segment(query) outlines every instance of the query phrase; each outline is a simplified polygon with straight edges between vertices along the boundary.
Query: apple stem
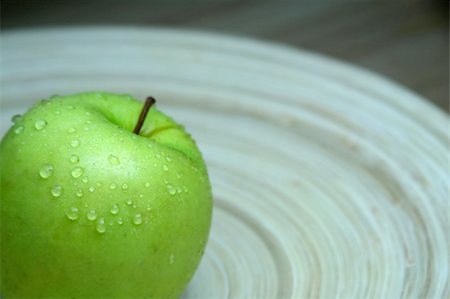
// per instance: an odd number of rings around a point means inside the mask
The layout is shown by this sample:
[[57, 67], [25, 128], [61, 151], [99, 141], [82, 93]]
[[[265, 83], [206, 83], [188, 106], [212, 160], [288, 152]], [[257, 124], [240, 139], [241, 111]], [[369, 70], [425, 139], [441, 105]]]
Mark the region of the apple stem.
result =
[[133, 131], [135, 134], [139, 135], [140, 131], [145, 120], [149, 110], [153, 104], [155, 104], [156, 101], [152, 96], [148, 97], [147, 98], [142, 109], [137, 123]]

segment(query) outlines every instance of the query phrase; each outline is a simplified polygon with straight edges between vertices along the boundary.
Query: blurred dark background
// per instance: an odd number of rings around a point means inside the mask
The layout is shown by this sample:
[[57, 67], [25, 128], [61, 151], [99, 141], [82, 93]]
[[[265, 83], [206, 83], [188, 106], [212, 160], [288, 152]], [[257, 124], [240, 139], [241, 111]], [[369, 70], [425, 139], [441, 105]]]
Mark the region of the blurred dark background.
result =
[[195, 0], [191, 1], [179, 0], [134, 0], [124, 1], [102, 0], [81, 1], [57, 0], [1, 0], [1, 31], [24, 28], [54, 26], [101, 25], [124, 25], [163, 26], [203, 30], [254, 37], [264, 40], [278, 42], [324, 54], [353, 63], [384, 75], [420, 94], [444, 110], [449, 111], [449, 10], [448, 1], [438, 0], [399, 0], [395, 1], [369, 0], [272, 1]]

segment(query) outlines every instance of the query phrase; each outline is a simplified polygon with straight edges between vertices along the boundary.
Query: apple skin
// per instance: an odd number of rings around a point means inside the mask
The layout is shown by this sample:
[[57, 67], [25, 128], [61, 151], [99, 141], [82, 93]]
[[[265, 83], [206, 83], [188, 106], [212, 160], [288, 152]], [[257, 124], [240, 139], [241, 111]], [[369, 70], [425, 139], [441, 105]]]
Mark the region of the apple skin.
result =
[[132, 133], [143, 104], [129, 96], [97, 92], [60, 97], [56, 96], [37, 104], [16, 121], [0, 143], [1, 195], [0, 215], [1, 223], [1, 297], [7, 298], [175, 298], [181, 294], [199, 264], [208, 238], [212, 214], [212, 193], [204, 161], [194, 141], [182, 127], [154, 107], [150, 109], [139, 136]]

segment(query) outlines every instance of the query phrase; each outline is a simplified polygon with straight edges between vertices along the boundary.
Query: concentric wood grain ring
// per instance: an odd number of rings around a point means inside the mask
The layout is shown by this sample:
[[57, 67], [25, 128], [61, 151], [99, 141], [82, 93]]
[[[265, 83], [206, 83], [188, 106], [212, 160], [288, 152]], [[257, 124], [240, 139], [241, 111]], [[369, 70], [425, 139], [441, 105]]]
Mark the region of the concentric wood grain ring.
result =
[[449, 163], [448, 116], [428, 104], [416, 95], [377, 76], [350, 66], [309, 53], [250, 40], [191, 32], [129, 28], [81, 28], [4, 33], [2, 45], [2, 101], [1, 130], [6, 131], [12, 113], [21, 112], [35, 100], [54, 94], [65, 94], [88, 90], [104, 90], [129, 93], [142, 98], [152, 94], [158, 99], [160, 107], [186, 126], [198, 141], [209, 167], [215, 198], [214, 220], [209, 243], [201, 265], [183, 298], [445, 298], [449, 296]]

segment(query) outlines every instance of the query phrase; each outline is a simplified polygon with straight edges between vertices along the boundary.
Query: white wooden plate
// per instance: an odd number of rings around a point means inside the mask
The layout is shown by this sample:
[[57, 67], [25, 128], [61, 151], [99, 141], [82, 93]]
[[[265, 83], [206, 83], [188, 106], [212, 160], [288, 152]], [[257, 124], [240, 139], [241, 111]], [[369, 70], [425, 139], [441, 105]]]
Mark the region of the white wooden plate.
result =
[[203, 33], [160, 29], [83, 27], [75, 29], [55, 29], [7, 32], [2, 37], [1, 96], [1, 133], [6, 132], [13, 114], [24, 112], [34, 101], [56, 94], [67, 94], [91, 90], [103, 90], [132, 94], [143, 99], [149, 95], [155, 95], [161, 108], [186, 126], [198, 141], [208, 164], [215, 198], [214, 219], [209, 244], [201, 265], [183, 297], [190, 298], [441, 298], [449, 297], [449, 118], [415, 94], [371, 73], [315, 54], [251, 40]]

